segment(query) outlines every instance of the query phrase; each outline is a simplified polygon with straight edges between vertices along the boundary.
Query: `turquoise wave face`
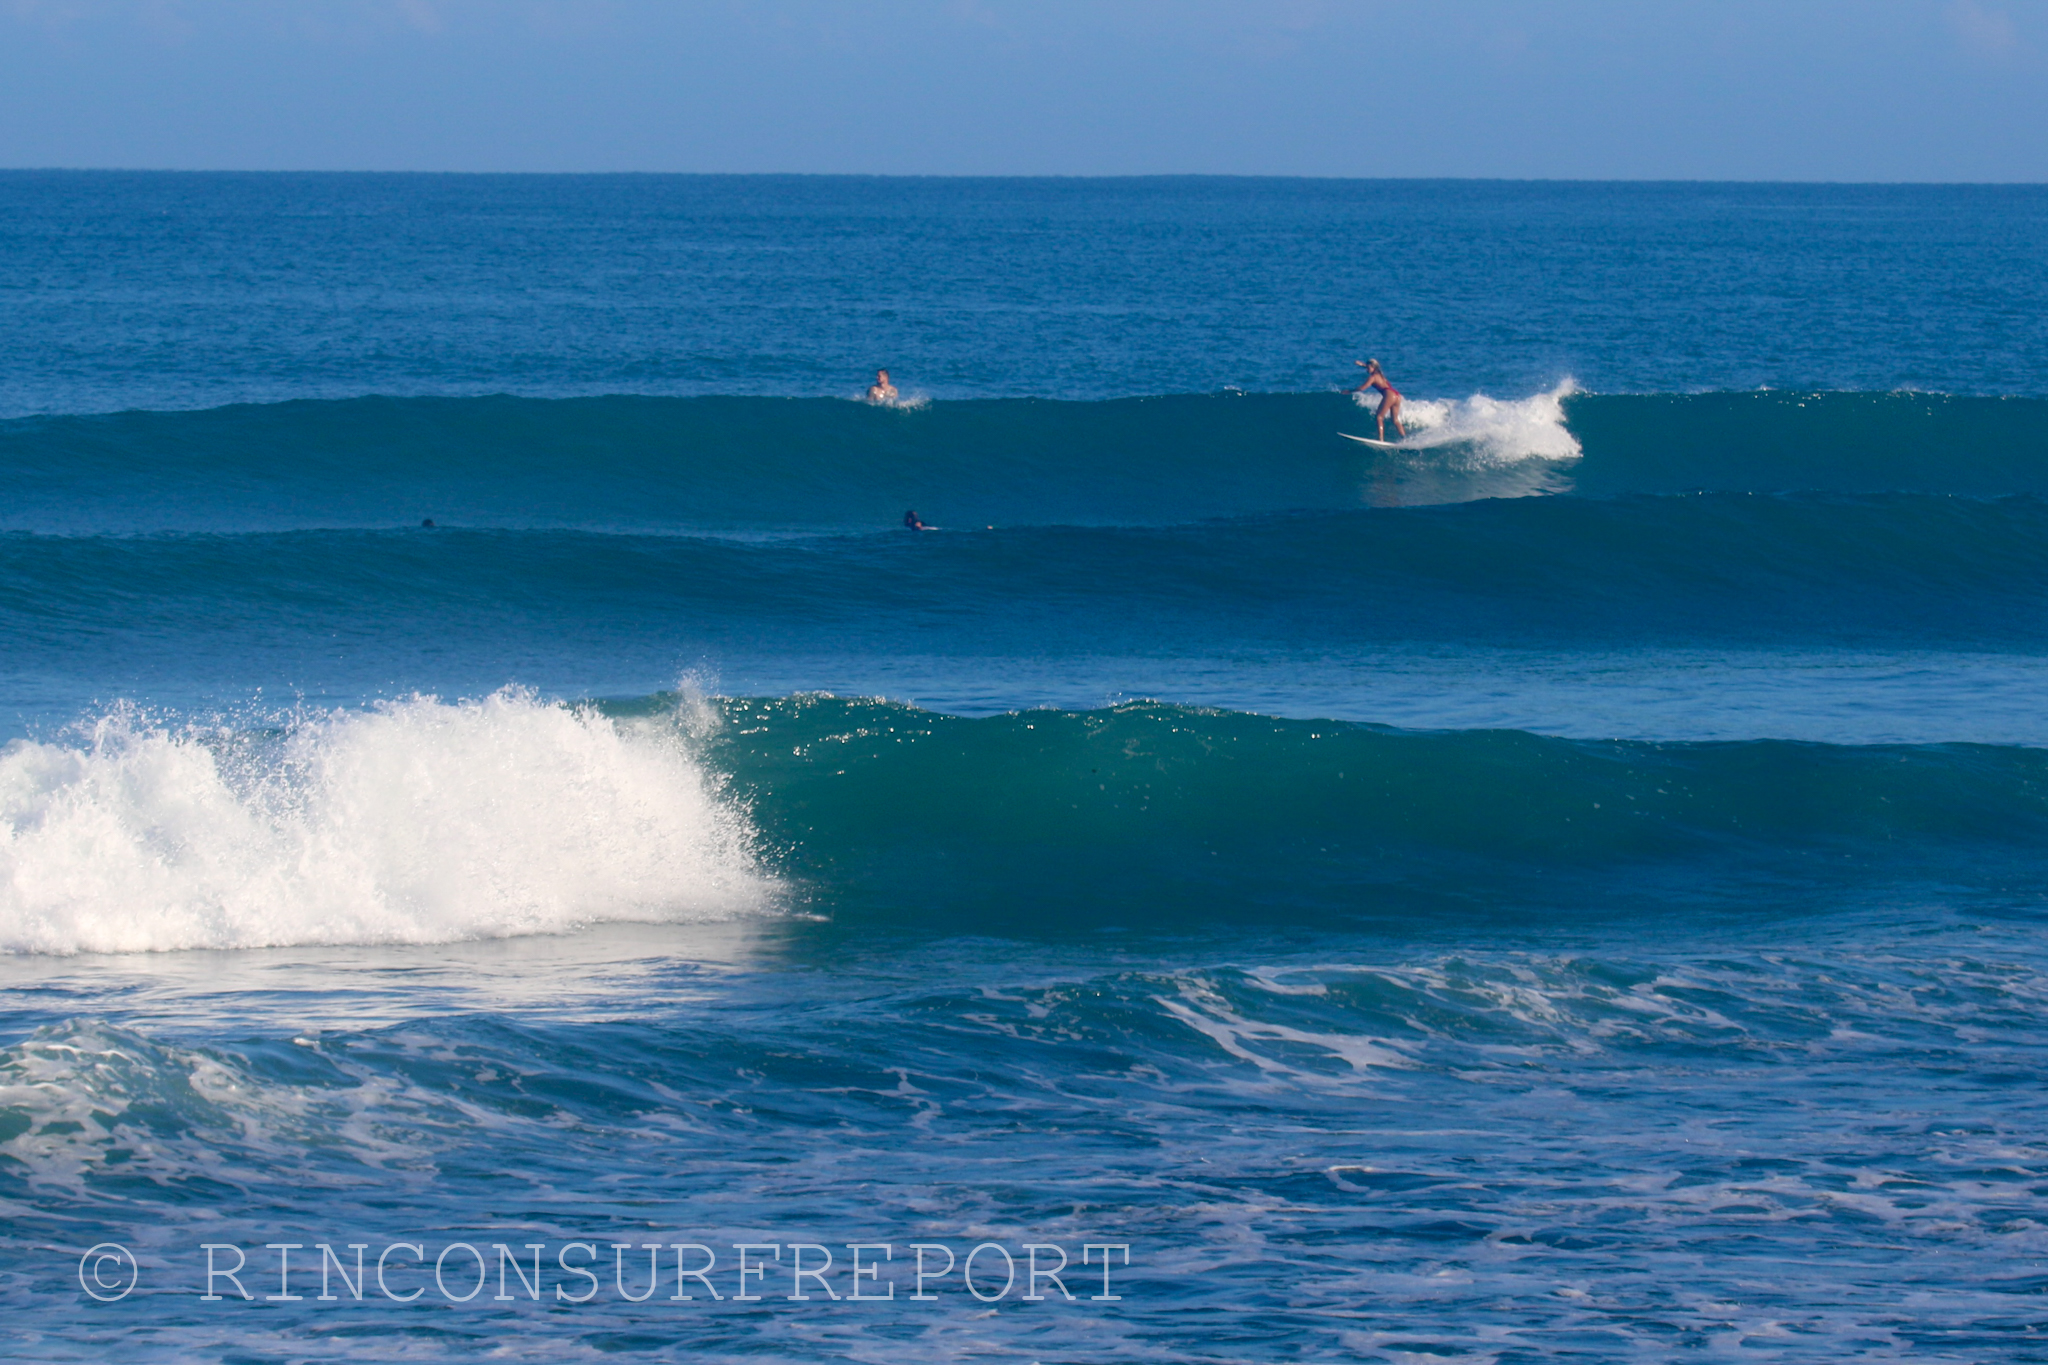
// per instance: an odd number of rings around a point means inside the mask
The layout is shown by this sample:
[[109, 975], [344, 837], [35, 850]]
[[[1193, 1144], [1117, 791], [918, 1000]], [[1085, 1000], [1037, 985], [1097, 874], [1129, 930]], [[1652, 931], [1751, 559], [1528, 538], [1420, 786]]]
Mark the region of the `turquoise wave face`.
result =
[[1411, 438], [1401, 451], [1372, 451], [1340, 437], [1377, 431], [1371, 413], [1334, 394], [1224, 394], [1084, 402], [988, 400], [889, 410], [829, 399], [368, 399], [0, 422], [0, 528], [66, 534], [382, 527], [419, 524], [763, 535], [897, 527], [907, 507], [946, 530], [1025, 525], [1164, 525], [1211, 518], [1562, 493], [1896, 491], [1983, 496], [2048, 492], [2048, 401], [1911, 394], [1794, 393], [1611, 396], [1558, 392], [1505, 400], [1410, 401]]
[[844, 927], [940, 926], [951, 932], [1060, 932], [1110, 924], [1131, 933], [1187, 931], [1208, 922], [1323, 927], [1350, 922], [1427, 932], [1564, 922], [1622, 912], [1748, 912], [1768, 918], [1896, 898], [2036, 905], [2048, 888], [2037, 855], [2048, 832], [2048, 752], [1989, 746], [1840, 746], [1777, 742], [1666, 744], [1570, 740], [1510, 732], [1421, 733], [1145, 704], [1088, 712], [1041, 710], [970, 720], [895, 705], [820, 698], [728, 702], [708, 755], [727, 771], [777, 863]]

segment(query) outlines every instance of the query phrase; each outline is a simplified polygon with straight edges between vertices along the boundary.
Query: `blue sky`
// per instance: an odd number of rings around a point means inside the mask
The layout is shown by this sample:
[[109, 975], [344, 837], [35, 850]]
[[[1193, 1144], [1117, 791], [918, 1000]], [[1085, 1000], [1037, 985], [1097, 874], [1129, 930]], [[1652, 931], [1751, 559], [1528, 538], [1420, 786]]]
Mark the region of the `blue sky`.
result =
[[1461, 0], [872, 0], [0, 0], [0, 166], [509, 171], [750, 171], [952, 174], [1234, 173], [1239, 175], [2048, 181], [2048, 0]]

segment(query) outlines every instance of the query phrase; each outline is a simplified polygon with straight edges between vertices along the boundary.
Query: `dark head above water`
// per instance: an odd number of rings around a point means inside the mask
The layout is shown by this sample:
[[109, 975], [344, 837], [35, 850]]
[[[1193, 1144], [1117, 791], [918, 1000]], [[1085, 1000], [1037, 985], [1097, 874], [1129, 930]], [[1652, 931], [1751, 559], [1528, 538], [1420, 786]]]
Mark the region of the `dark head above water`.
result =
[[430, 529], [435, 527], [434, 519], [426, 518], [421, 523], [421, 527]]
[[931, 529], [920, 520], [914, 510], [907, 510], [904, 516], [902, 525], [907, 529], [918, 530]]

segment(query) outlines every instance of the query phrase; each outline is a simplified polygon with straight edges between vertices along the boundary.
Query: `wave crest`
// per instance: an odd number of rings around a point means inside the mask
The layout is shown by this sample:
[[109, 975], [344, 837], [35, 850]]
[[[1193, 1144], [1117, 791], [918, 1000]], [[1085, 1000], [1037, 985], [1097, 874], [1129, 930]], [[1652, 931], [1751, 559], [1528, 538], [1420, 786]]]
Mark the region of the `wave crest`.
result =
[[603, 920], [708, 920], [763, 908], [776, 886], [756, 865], [751, 827], [672, 724], [627, 723], [510, 691], [456, 705], [421, 696], [363, 711], [302, 716], [262, 733], [163, 727], [126, 708], [101, 717], [66, 742], [16, 741], [0, 751], [0, 951], [56, 954], [353, 943], [433, 942], [559, 931]]
[[[1569, 377], [1551, 390], [1519, 399], [1499, 400], [1480, 393], [1461, 400], [1404, 399], [1403, 419], [1410, 432], [1402, 443], [1408, 451], [1430, 451], [1459, 456], [1468, 466], [1503, 465], [1530, 461], [1563, 462], [1579, 459], [1583, 453], [1580, 443], [1567, 427], [1566, 400], [1581, 391]], [[1370, 410], [1375, 406], [1361, 393], [1353, 400]]]

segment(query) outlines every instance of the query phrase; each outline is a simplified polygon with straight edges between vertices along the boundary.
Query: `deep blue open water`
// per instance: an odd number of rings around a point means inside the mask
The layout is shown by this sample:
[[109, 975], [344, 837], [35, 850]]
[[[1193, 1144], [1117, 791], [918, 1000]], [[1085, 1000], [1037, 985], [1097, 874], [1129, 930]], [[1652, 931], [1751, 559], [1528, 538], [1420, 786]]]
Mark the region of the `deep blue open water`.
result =
[[[2015, 187], [3, 173], [0, 200], [0, 1356], [57, 1361], [2005, 1361], [2048, 1356], [2048, 188]], [[1372, 354], [1404, 392], [1411, 436], [1390, 452], [1348, 387]], [[883, 364], [906, 401], [858, 401]]]

